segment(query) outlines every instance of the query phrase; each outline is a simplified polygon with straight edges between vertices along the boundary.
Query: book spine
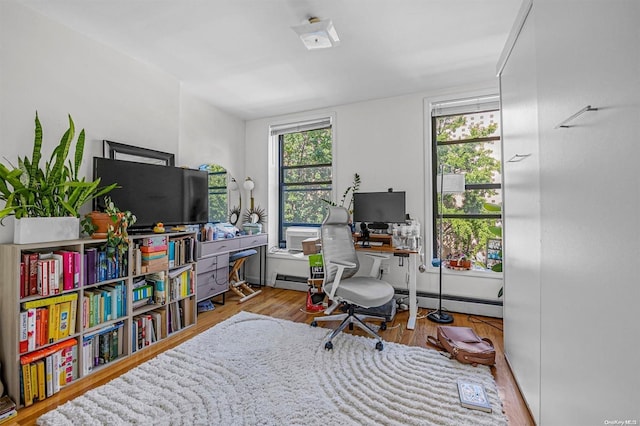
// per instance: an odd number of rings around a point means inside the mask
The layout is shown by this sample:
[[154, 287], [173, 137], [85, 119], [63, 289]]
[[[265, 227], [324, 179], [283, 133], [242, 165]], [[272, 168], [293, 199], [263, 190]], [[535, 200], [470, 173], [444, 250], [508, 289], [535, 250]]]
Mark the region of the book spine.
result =
[[74, 288], [74, 253], [70, 251], [58, 251], [59, 255], [61, 256], [62, 270], [62, 281], [64, 290], [70, 290]]
[[46, 396], [49, 397], [53, 395], [53, 359], [52, 355], [48, 355], [50, 356], [45, 357], [45, 380]]
[[36, 361], [37, 378], [38, 388], [38, 400], [41, 401], [47, 397], [46, 392], [46, 380], [45, 365], [45, 361], [41, 359], [41, 360]]
[[23, 394], [23, 403], [25, 407], [31, 406], [33, 403], [33, 395], [31, 387], [31, 371], [30, 364], [23, 364], [22, 367], [22, 372]]
[[73, 252], [73, 288], [78, 288], [82, 285], [81, 280], [81, 267], [83, 256], [80, 252]]
[[30, 308], [27, 312], [28, 321], [27, 326], [28, 347], [28, 351], [32, 351], [36, 349], [36, 308]]
[[19, 335], [19, 353], [24, 353], [28, 352], [28, 311], [20, 312], [19, 324], [20, 322]]
[[91, 248], [86, 251], [87, 259], [87, 279], [85, 285], [89, 285], [94, 284], [97, 280], [96, 274], [97, 266], [97, 249]]
[[70, 293], [52, 297], [25, 302], [22, 303], [22, 307], [25, 309], [41, 307], [54, 304], [61, 303], [67, 301], [77, 300], [79, 294], [75, 293]]
[[37, 271], [38, 253], [31, 253], [28, 255], [29, 263], [28, 261], [29, 269], [29, 295], [34, 295], [38, 294], [37, 289]]

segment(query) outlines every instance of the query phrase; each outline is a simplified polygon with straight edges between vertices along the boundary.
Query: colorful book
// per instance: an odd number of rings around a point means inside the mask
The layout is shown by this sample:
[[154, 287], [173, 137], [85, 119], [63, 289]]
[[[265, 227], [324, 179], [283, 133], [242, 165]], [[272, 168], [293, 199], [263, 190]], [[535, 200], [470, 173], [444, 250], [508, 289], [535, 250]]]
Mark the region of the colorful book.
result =
[[42, 299], [35, 300], [22, 303], [23, 309], [27, 309], [41, 307], [61, 303], [67, 301], [77, 300], [78, 296], [77, 292], [73, 292], [75, 293], [70, 293]]
[[16, 405], [14, 401], [7, 395], [0, 397], [0, 414], [4, 414], [16, 410]]
[[69, 336], [70, 323], [71, 307], [71, 301], [67, 301], [56, 305], [59, 312], [59, 317], [57, 335], [57, 339], [65, 338]]
[[96, 276], [98, 257], [98, 253], [97, 248], [89, 248], [85, 250], [85, 252], [87, 257], [86, 264], [87, 277], [86, 278], [85, 285], [89, 285], [93, 284], [97, 282], [97, 276]]
[[166, 246], [168, 241], [167, 236], [159, 235], [157, 236], [145, 237], [142, 241], [142, 247], [149, 247]]
[[37, 289], [37, 271], [38, 253], [25, 253], [23, 256], [23, 260], [25, 263], [25, 268], [29, 271], [28, 275], [28, 279], [25, 280], [28, 282], [28, 291], [24, 295], [34, 295], [38, 294]]
[[19, 329], [19, 350], [20, 354], [28, 352], [28, 311], [20, 311], [19, 324], [20, 328]]
[[23, 393], [22, 397], [23, 399], [23, 403], [25, 407], [31, 406], [33, 403], [33, 395], [31, 387], [31, 371], [30, 364], [28, 363], [22, 365], [22, 375]]
[[81, 269], [80, 267], [83, 259], [83, 255], [79, 252], [73, 252], [73, 288], [78, 288], [81, 286], [80, 273]]
[[63, 290], [70, 290], [74, 288], [74, 252], [63, 250], [54, 252], [54, 255], [60, 256], [62, 271], [61, 275], [62, 277], [62, 286]]
[[165, 244], [161, 245], [153, 246], [144, 246], [144, 245], [140, 247], [140, 251], [143, 253], [152, 253], [166, 251], [170, 246], [172, 242], [169, 242], [169, 246]]
[[54, 252], [51, 256], [52, 256], [55, 263], [54, 267], [55, 273], [52, 281], [54, 285], [54, 290], [53, 294], [57, 294], [61, 293], [64, 289], [64, 267], [62, 254], [58, 252]]
[[167, 256], [167, 252], [165, 251], [158, 251], [160, 252], [146, 253], [142, 253], [142, 261], [144, 262], [156, 259], [163, 259]]
[[30, 364], [29, 365], [30, 369], [31, 389], [32, 394], [32, 398], [34, 402], [38, 400], [38, 388], [39, 390], [38, 383], [37, 367], [36, 363], [32, 363]]
[[27, 310], [27, 329], [28, 347], [28, 351], [32, 351], [36, 349], [36, 308], [31, 308]]
[[37, 373], [38, 395], [38, 399], [39, 401], [43, 400], [47, 397], [46, 392], [46, 383], [45, 360], [41, 359], [35, 362]]
[[54, 304], [49, 307], [49, 318], [48, 333], [49, 343], [52, 343], [58, 340], [59, 333], [60, 317], [60, 304]]

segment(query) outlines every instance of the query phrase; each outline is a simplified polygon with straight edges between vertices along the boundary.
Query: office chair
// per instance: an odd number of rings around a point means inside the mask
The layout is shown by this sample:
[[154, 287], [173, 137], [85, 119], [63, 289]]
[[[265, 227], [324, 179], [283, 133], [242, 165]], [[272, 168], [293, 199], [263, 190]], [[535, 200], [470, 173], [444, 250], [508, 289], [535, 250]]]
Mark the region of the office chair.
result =
[[359, 264], [353, 241], [351, 230], [348, 224], [349, 215], [345, 207], [329, 207], [328, 213], [321, 227], [321, 234], [324, 274], [323, 291], [333, 303], [324, 313], [330, 314], [341, 304], [346, 305], [347, 313], [314, 318], [311, 325], [315, 327], [319, 321], [329, 321], [342, 320], [341, 324], [331, 333], [325, 345], [325, 349], [329, 350], [333, 349], [332, 339], [349, 325], [351, 330], [354, 324], [378, 340], [375, 347], [378, 351], [383, 349], [382, 339], [373, 328], [363, 321], [368, 317], [354, 313], [356, 307], [368, 308], [381, 306], [389, 302], [394, 297], [394, 288], [388, 283], [376, 278], [382, 260], [389, 256], [370, 253], [366, 253], [375, 260], [369, 276], [353, 276], [358, 272]]

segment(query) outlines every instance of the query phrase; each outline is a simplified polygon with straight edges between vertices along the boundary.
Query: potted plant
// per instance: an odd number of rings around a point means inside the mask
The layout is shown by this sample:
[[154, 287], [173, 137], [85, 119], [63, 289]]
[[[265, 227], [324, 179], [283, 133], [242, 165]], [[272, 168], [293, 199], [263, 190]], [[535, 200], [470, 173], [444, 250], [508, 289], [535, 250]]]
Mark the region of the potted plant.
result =
[[93, 238], [100, 239], [106, 239], [107, 252], [121, 256], [125, 254], [129, 246], [128, 228], [132, 225], [136, 223], [137, 217], [129, 211], [121, 211], [114, 203], [108, 195], [105, 199], [105, 208], [103, 212], [94, 211], [86, 215], [82, 220], [82, 227], [84, 232]]
[[[0, 199], [6, 203], [0, 211], [0, 223], [6, 216], [15, 216], [14, 225], [14, 243], [23, 243], [40, 242], [79, 238], [79, 210], [87, 202], [112, 190], [116, 184], [100, 188], [100, 179], [88, 181], [78, 175], [83, 157], [85, 138], [84, 128], [80, 133], [75, 144], [74, 158], [67, 163], [75, 133], [74, 122], [69, 114], [69, 127], [45, 164], [41, 166], [43, 131], [36, 111], [34, 144], [31, 157], [18, 158], [18, 165], [9, 164], [10, 168], [0, 163]], [[51, 224], [53, 220], [61, 223]]]

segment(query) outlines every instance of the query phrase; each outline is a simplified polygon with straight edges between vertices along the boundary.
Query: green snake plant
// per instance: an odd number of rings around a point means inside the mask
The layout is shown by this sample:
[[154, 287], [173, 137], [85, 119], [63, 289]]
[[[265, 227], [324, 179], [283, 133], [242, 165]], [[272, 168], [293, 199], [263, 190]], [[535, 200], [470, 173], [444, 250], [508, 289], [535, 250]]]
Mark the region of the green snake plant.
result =
[[83, 128], [76, 141], [73, 159], [67, 161], [75, 134], [74, 122], [69, 114], [69, 127], [52, 153], [50, 159], [41, 167], [43, 134], [42, 127], [36, 111], [35, 122], [35, 136], [31, 158], [18, 158], [18, 167], [10, 164], [10, 168], [0, 163], [0, 199], [6, 203], [0, 211], [0, 220], [13, 214], [17, 219], [29, 217], [62, 217], [66, 216], [79, 217], [79, 210], [86, 202], [103, 195], [115, 188], [116, 184], [100, 187], [100, 178], [90, 182], [77, 175], [82, 162], [85, 140], [85, 133]]

